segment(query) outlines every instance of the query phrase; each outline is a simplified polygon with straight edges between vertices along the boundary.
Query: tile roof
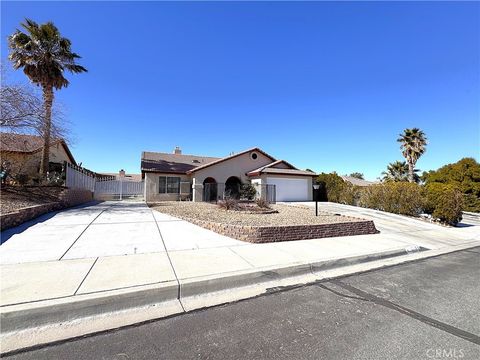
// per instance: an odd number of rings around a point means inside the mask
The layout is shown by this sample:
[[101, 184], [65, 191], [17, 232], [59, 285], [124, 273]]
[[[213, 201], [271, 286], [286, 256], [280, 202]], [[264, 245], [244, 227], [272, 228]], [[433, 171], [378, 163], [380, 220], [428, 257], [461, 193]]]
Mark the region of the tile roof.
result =
[[166, 153], [152, 152], [142, 152], [141, 167], [141, 171], [154, 172], [176, 173], [181, 174], [200, 166], [219, 160], [221, 158], [192, 155]]
[[355, 177], [345, 176], [341, 176], [343, 180], [349, 182], [354, 185], [359, 186], [368, 186], [373, 185], [379, 183], [356, 178]]
[[[21, 134], [1, 132], [0, 135], [0, 151], [23, 153], [33, 153], [41, 150], [43, 146], [43, 141], [42, 137], [37, 135]], [[59, 143], [63, 145], [65, 151], [73, 164], [76, 164], [75, 160], [67, 145], [63, 139], [52, 139], [49, 146], [53, 146]]]
[[[259, 172], [262, 173], [270, 174], [291, 175], [312, 176], [317, 176], [317, 174], [313, 172], [295, 169], [288, 169], [274, 168], [270, 167], [264, 169]], [[256, 174], [253, 172], [249, 172], [248, 175], [252, 174], [252, 175]]]
[[[0, 133], [0, 150], [4, 151], [21, 152], [29, 153], [30, 152], [34, 152], [42, 148], [43, 144], [43, 140], [40, 136], [23, 134], [7, 133]], [[53, 144], [56, 141], [52, 141]]]
[[291, 169], [298, 169], [289, 163], [283, 160], [277, 160], [268, 164], [256, 169], [249, 172], [248, 171], [248, 175], [256, 175], [262, 173], [265, 169], [270, 168], [282, 163], [286, 165]]

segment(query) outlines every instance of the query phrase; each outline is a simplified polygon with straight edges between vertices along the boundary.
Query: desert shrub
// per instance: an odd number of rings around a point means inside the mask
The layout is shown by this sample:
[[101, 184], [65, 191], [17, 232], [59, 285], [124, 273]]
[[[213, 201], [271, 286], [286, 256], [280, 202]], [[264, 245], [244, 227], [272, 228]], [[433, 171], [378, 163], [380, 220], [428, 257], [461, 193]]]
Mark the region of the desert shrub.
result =
[[242, 184], [240, 190], [240, 197], [241, 199], [252, 200], [255, 198], [257, 192], [255, 188], [252, 184]]
[[453, 186], [463, 194], [464, 200], [464, 211], [480, 212], [480, 165], [474, 158], [464, 158], [455, 163], [446, 165], [434, 171], [425, 172], [422, 177], [428, 187], [429, 186], [434, 183], [449, 184]]
[[255, 200], [256, 205], [260, 208], [265, 209], [269, 209], [271, 208], [269, 203], [266, 199], [260, 198], [259, 198]]
[[240, 208], [238, 201], [239, 200], [229, 197], [228, 197], [223, 200], [219, 202], [218, 201], [218, 206], [223, 209], [226, 210], [239, 210]]
[[424, 203], [422, 193], [422, 188], [415, 183], [403, 182], [388, 182], [386, 183], [373, 185], [363, 189], [361, 195], [359, 202], [360, 206], [376, 209], [393, 213], [405, 215], [416, 216], [422, 212]]
[[456, 225], [462, 218], [462, 213], [464, 202], [464, 197], [461, 191], [452, 184], [435, 183], [435, 182], [427, 185], [425, 189], [425, 212], [431, 214], [432, 217], [450, 225]]
[[354, 185], [349, 182], [343, 180], [339, 175], [334, 172], [329, 174], [323, 173], [318, 176], [316, 180], [319, 183], [323, 183], [325, 187], [326, 192], [328, 201], [351, 205], [356, 205], [359, 199], [360, 195], [360, 187]]

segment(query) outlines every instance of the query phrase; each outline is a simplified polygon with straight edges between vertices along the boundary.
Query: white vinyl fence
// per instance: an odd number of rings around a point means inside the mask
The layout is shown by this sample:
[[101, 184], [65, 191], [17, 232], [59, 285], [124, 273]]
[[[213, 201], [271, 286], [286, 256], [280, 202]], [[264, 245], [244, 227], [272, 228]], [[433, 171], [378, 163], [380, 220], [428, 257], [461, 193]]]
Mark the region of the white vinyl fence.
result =
[[95, 178], [92, 173], [89, 172], [80, 167], [67, 163], [66, 164], [66, 176], [65, 185], [70, 188], [75, 188], [91, 190], [93, 193], [95, 185]]
[[94, 196], [99, 199], [104, 198], [112, 198], [121, 200], [125, 198], [136, 197], [143, 197], [144, 193], [144, 181], [133, 181], [111, 180], [107, 180], [105, 181], [96, 181], [95, 183]]
[[92, 191], [95, 199], [104, 200], [117, 199], [121, 200], [125, 198], [138, 197], [143, 197], [144, 193], [144, 181], [135, 181], [113, 180], [114, 177], [108, 178], [96, 178], [94, 173], [80, 167], [67, 163], [65, 168], [66, 176], [65, 185], [70, 188], [75, 188], [86, 189]]

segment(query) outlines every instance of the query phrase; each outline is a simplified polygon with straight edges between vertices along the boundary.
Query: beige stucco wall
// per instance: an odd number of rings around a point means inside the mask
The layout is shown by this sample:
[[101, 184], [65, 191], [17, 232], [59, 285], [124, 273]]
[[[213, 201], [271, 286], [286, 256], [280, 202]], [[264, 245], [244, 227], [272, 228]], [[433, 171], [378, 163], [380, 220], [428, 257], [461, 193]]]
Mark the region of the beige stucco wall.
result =
[[[238, 177], [242, 183], [248, 183], [250, 179], [246, 174], [248, 172], [271, 163], [273, 161], [268, 157], [259, 152], [252, 151], [208, 167], [204, 169], [199, 170], [192, 174], [194, 189], [194, 201], [202, 201], [201, 197], [203, 186], [203, 182], [206, 178], [211, 177], [215, 179], [217, 183], [225, 183], [229, 177], [234, 176]], [[255, 152], [258, 156], [254, 161], [251, 157], [252, 152]]]
[[274, 168], [289, 169], [290, 167], [286, 164], [282, 162], [278, 164], [277, 164], [271, 167]]
[[258, 156], [256, 160], [250, 159], [251, 152], [249, 152], [228, 160], [216, 164], [195, 172], [193, 175], [197, 184], [203, 184], [203, 181], [208, 177], [213, 177], [217, 183], [225, 183], [229, 177], [236, 176], [244, 183], [248, 182], [249, 178], [246, 173], [268, 164], [272, 162], [272, 160], [259, 152], [256, 152]]
[[156, 173], [145, 173], [145, 201], [148, 202], [171, 201], [179, 200], [179, 194], [159, 194], [159, 176], [176, 177], [180, 177], [181, 182], [191, 182], [191, 177], [187, 175], [176, 174]]

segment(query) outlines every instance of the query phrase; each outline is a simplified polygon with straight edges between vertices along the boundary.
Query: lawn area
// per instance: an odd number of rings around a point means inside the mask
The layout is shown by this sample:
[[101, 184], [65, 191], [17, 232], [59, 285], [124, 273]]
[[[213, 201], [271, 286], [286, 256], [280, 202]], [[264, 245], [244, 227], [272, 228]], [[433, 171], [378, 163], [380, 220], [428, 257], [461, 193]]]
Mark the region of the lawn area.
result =
[[283, 226], [328, 224], [349, 222], [364, 221], [361, 219], [341, 216], [325, 212], [320, 212], [318, 217], [315, 216], [315, 212], [310, 208], [304, 206], [276, 205], [271, 205], [272, 208], [278, 212], [266, 214], [231, 210], [224, 210], [217, 205], [204, 202], [175, 202], [163, 202], [150, 205], [154, 210], [184, 219], [193, 219], [234, 225], [255, 226]]

